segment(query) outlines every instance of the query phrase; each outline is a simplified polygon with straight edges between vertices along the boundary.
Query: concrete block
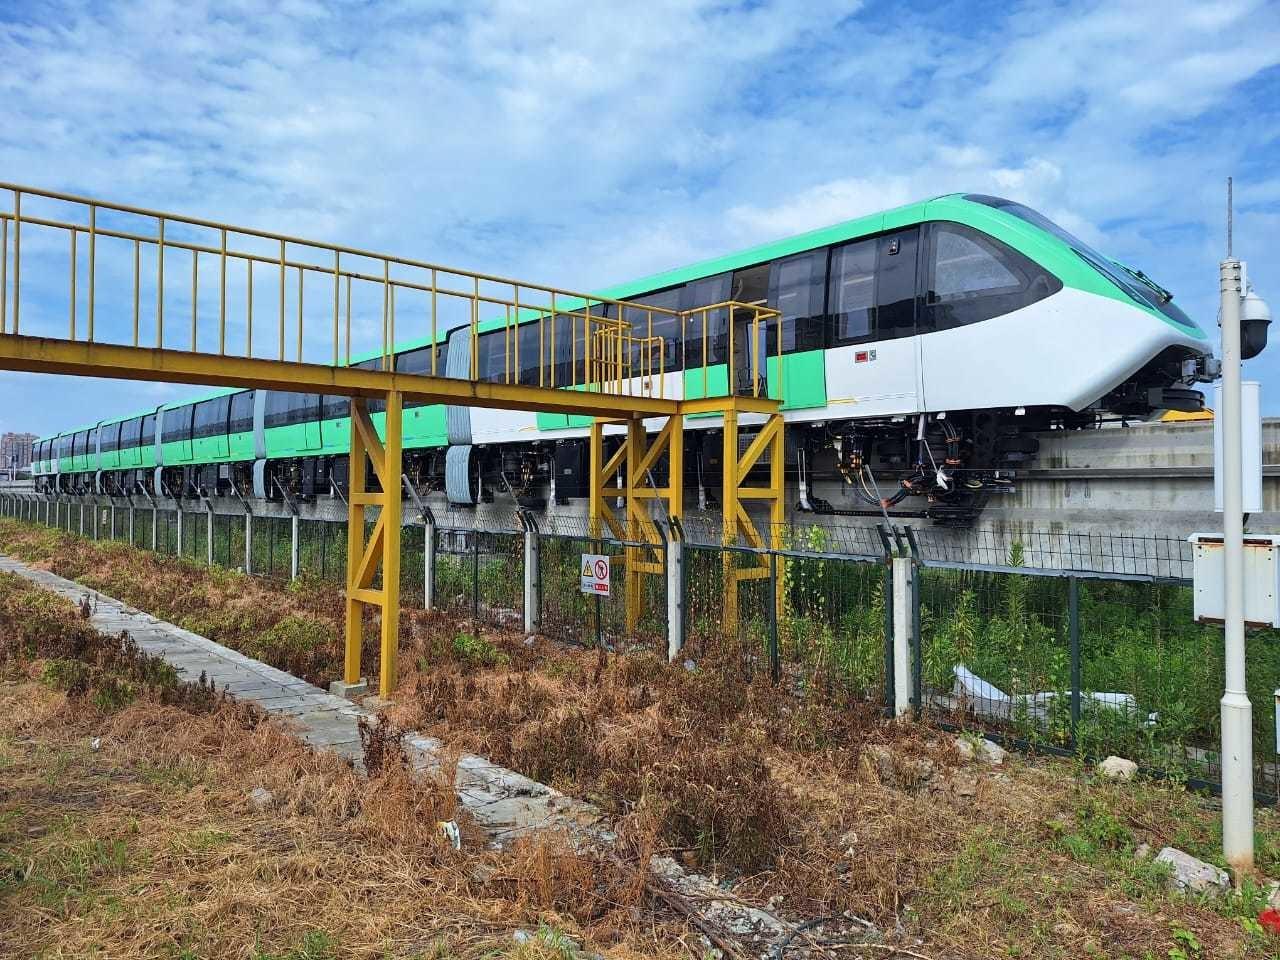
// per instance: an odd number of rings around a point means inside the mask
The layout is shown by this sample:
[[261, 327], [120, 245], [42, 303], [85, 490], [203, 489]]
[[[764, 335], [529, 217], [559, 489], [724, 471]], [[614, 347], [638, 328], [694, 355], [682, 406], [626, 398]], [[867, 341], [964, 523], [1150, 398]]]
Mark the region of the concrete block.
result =
[[359, 696], [365, 696], [369, 691], [367, 678], [362, 678], [352, 685], [340, 680], [333, 681], [329, 686], [329, 692], [336, 696], [350, 699]]
[[1116, 756], [1109, 756], [1098, 764], [1097, 769], [1099, 774], [1109, 779], [1128, 781], [1133, 779], [1137, 772], [1137, 765], [1134, 761]]

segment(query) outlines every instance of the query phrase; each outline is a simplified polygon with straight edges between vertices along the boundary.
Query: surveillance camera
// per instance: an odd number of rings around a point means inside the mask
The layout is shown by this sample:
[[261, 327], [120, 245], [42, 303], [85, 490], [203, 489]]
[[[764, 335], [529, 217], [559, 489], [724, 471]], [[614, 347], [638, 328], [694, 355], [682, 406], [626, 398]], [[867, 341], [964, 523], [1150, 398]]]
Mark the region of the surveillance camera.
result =
[[1242, 298], [1241, 307], [1241, 355], [1244, 360], [1250, 359], [1260, 354], [1267, 344], [1267, 329], [1271, 321], [1271, 311], [1266, 301], [1255, 293], [1250, 284]]

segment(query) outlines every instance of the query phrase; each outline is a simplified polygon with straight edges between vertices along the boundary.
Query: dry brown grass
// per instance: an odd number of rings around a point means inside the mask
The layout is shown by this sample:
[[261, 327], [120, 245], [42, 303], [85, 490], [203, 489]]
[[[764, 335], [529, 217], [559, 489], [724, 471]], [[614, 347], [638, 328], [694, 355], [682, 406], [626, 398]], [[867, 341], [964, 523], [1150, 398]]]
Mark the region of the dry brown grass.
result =
[[[438, 615], [407, 612], [401, 646], [403, 680], [391, 718], [602, 805], [615, 816], [632, 864], [656, 849], [734, 881], [734, 892], [797, 919], [848, 911], [923, 942], [915, 950], [931, 957], [1178, 957], [1262, 957], [1275, 955], [1275, 943], [1247, 931], [1240, 919], [1256, 913], [1257, 903], [1239, 899], [1212, 906], [1166, 893], [1162, 874], [1131, 856], [1138, 843], [1171, 844], [1211, 860], [1219, 847], [1214, 806], [1172, 784], [1101, 784], [1070, 762], [1011, 758], [1003, 769], [962, 764], [950, 740], [912, 725], [885, 724], [873, 708], [816, 687], [801, 696], [738, 680], [736, 671], [705, 663], [693, 674], [646, 655], [610, 658], [498, 633], [459, 638], [460, 625]], [[523, 848], [501, 863], [480, 858], [465, 868], [434, 848], [421, 869], [403, 835], [427, 837], [421, 820], [435, 814], [400, 804], [384, 816], [372, 802], [351, 802], [339, 774], [301, 776], [240, 760], [253, 774], [230, 789], [236, 824], [255, 821], [236, 800], [253, 780], [282, 791], [278, 814], [340, 831], [333, 850], [355, 832], [371, 851], [389, 835], [398, 867], [439, 888], [420, 940], [409, 934], [394, 941], [397, 950], [453, 929], [464, 953], [496, 926], [529, 922], [539, 913], [625, 951], [670, 949], [688, 934], [668, 926], [649, 936], [636, 880], [582, 859], [566, 845]], [[185, 590], [194, 591], [211, 620], [217, 620], [231, 590], [204, 584], [230, 575], [181, 564], [181, 588], [131, 585], [141, 570], [156, 578], [178, 574], [128, 555], [104, 589], [158, 615]], [[308, 907], [272, 917], [283, 931], [273, 943], [292, 942], [308, 925], [298, 917], [333, 917], [334, 933], [359, 950], [373, 951], [378, 938], [359, 919]], [[59, 542], [28, 545], [65, 576], [101, 577], [102, 546]], [[250, 580], [254, 607], [280, 608], [325, 620], [329, 599]], [[375, 877], [359, 871], [350, 884], [334, 873], [318, 873], [307, 883], [343, 885], [361, 909], [386, 910]], [[1280, 873], [1280, 835], [1274, 811], [1259, 811], [1262, 864]], [[206, 632], [252, 653], [261, 635]], [[337, 895], [307, 886], [298, 904], [332, 904]], [[262, 654], [270, 657], [325, 657], [278, 644]], [[424, 896], [394, 869], [393, 896]], [[135, 745], [141, 756], [165, 726], [160, 722]], [[415, 914], [377, 912], [392, 929]], [[0, 525], [0, 549], [10, 550], [11, 533]], [[181, 742], [201, 743], [196, 731], [183, 731]]]
[[[798, 920], [848, 911], [886, 930], [905, 929], [929, 956], [1168, 957], [1192, 934], [1204, 958], [1273, 956], [1278, 944], [1247, 932], [1240, 918], [1257, 915], [1258, 903], [1238, 900], [1214, 906], [1167, 894], [1162, 872], [1132, 857], [1137, 844], [1174, 845], [1211, 860], [1219, 844], [1214, 805], [1172, 784], [1101, 784], [1071, 762], [1010, 757], [1003, 769], [963, 763], [951, 740], [914, 725], [883, 722], [875, 709], [821, 689], [802, 699], [705, 664], [694, 674], [643, 654], [602, 660], [598, 654], [488, 633], [497, 657], [429, 656], [405, 679], [392, 714], [399, 720], [599, 803], [619, 819], [624, 833], [655, 827], [661, 845], [687, 864], [732, 879], [736, 894]], [[1259, 811], [1259, 827], [1272, 871], [1280, 864], [1280, 836], [1274, 811]]]
[[[100, 704], [96, 685], [110, 673], [137, 667], [132, 661], [111, 663], [101, 655], [122, 645], [88, 630], [75, 608], [10, 575], [0, 577], [0, 636], [17, 632], [20, 617], [38, 605], [52, 629], [26, 629], [29, 642], [4, 647], [0, 683], [0, 912], [5, 918], [0, 957], [331, 957], [476, 956], [513, 950], [512, 930], [543, 925], [571, 933], [619, 957], [681, 953], [687, 929], [673, 921], [634, 922], [641, 902], [633, 868], [578, 852], [561, 836], [528, 839], [501, 853], [487, 850], [459, 810], [449, 765], [428, 781], [410, 775], [393, 729], [378, 727], [378, 761], [366, 780], [335, 754], [314, 753], [258, 711], [206, 693], [187, 699], [170, 688], [137, 687], [129, 705]], [[106, 671], [72, 687], [49, 675], [44, 636], [66, 662], [94, 663]], [[464, 850], [455, 852], [435, 826], [446, 818], [463, 821]], [[273, 793], [271, 806], [259, 811], [248, 797], [257, 786]], [[67, 634], [79, 645], [70, 657]], [[519, 950], [533, 957], [536, 944]]]

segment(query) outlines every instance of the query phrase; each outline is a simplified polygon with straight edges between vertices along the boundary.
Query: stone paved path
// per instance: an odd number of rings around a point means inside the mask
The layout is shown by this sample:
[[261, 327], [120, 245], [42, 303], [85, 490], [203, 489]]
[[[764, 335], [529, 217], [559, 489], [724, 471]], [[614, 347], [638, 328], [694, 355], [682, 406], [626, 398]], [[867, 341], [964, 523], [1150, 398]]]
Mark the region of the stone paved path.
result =
[[[298, 678], [189, 631], [149, 615], [77, 583], [0, 555], [0, 571], [14, 573], [77, 604], [88, 596], [93, 611], [90, 622], [101, 632], [114, 635], [126, 630], [145, 652], [159, 656], [174, 666], [185, 680], [196, 681], [201, 674], [237, 699], [250, 702], [285, 721], [293, 733], [317, 749], [331, 750], [360, 764], [362, 756], [357, 720], [374, 715], [353, 702], [333, 695]], [[463, 807], [499, 843], [521, 833], [554, 826], [576, 833], [601, 831], [599, 810], [480, 757], [466, 754], [459, 759], [455, 784]], [[428, 771], [440, 765], [443, 747], [437, 739], [409, 733], [404, 741], [415, 771]]]

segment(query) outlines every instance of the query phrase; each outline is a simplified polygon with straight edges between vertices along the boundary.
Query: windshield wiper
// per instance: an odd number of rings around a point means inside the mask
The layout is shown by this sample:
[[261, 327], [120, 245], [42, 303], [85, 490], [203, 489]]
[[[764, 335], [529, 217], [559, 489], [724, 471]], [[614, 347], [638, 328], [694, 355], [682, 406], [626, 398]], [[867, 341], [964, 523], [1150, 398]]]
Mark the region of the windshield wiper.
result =
[[1125, 271], [1151, 289], [1160, 297], [1162, 303], [1169, 303], [1173, 298], [1173, 294], [1154, 281], [1141, 270], [1135, 270], [1126, 266], [1123, 264], [1119, 264]]

